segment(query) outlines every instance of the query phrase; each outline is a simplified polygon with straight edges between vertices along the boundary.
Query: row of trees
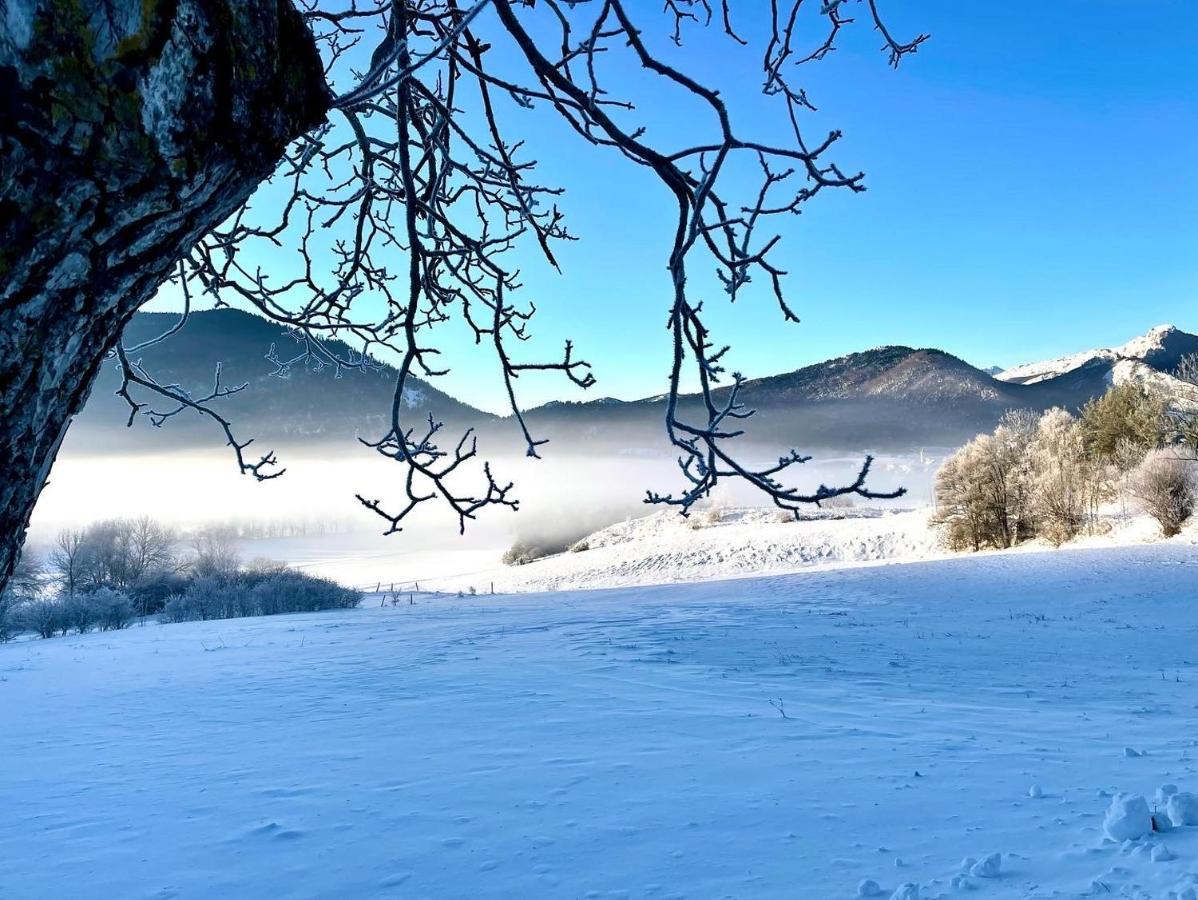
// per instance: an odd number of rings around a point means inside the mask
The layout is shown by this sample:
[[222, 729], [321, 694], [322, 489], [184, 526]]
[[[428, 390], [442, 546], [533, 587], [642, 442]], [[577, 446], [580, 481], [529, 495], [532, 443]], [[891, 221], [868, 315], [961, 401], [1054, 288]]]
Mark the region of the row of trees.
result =
[[137, 619], [158, 613], [168, 622], [356, 607], [360, 595], [329, 580], [307, 575], [264, 560], [243, 565], [233, 532], [223, 527], [198, 532], [187, 545], [171, 529], [149, 518], [105, 520], [81, 529], [64, 529], [43, 561], [24, 556], [8, 586], [0, 595], [0, 643], [26, 631], [46, 638], [64, 634], [124, 628]]
[[1158, 521], [1165, 536], [1174, 535], [1193, 512], [1195, 501], [1195, 470], [1191, 421], [1172, 415], [1163, 396], [1137, 383], [1130, 382], [1115, 386], [1085, 406], [1079, 417], [1057, 407], [1039, 415], [1027, 410], [1009, 412], [992, 433], [979, 435], [947, 460], [936, 477], [936, 522], [944, 527], [946, 541], [952, 549], [1004, 548], [1040, 536], [1058, 546], [1099, 523], [1098, 509], [1107, 502], [1130, 500]]

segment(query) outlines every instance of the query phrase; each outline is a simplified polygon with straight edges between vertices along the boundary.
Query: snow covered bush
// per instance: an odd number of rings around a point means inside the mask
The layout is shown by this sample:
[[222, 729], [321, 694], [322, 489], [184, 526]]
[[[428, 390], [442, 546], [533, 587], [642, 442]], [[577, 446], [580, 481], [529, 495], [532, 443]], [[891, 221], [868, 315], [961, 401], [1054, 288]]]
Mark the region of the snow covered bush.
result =
[[24, 630], [32, 631], [42, 638], [51, 638], [61, 632], [65, 633], [67, 627], [64, 622], [63, 603], [57, 598], [40, 597], [24, 600], [17, 609], [17, 623]]
[[331, 580], [292, 570], [286, 570], [272, 574], [249, 589], [249, 607], [256, 611], [251, 614], [262, 615], [353, 608], [359, 604], [361, 597], [360, 593], [344, 587]]
[[360, 593], [342, 586], [331, 580], [284, 568], [277, 568], [241, 572], [229, 578], [208, 576], [195, 579], [185, 591], [167, 599], [161, 617], [163, 622], [174, 622], [220, 619], [357, 607], [360, 601]]
[[94, 623], [100, 630], [111, 631], [125, 629], [134, 619], [134, 606], [129, 596], [122, 592], [106, 587], [102, 587], [85, 595], [94, 619]]
[[59, 598], [62, 630], [64, 634], [69, 631], [73, 631], [78, 634], [85, 634], [96, 628], [96, 614], [91, 601], [91, 594], [76, 594]]
[[525, 565], [549, 554], [542, 548], [534, 546], [521, 540], [517, 540], [502, 554], [501, 561], [504, 565], [515, 566]]
[[1166, 537], [1176, 535], [1193, 513], [1198, 499], [1198, 485], [1195, 478], [1194, 461], [1180, 456], [1174, 449], [1152, 450], [1131, 475], [1130, 491], [1138, 506], [1157, 521]]

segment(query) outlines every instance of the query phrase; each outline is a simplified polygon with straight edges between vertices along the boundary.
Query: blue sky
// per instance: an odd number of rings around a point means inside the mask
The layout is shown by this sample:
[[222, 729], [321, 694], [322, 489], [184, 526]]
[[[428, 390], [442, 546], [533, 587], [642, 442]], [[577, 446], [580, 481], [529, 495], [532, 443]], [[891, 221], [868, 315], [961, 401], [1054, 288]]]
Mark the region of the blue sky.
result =
[[[788, 297], [803, 322], [785, 326], [768, 295], [749, 293], [734, 307], [711, 289], [707, 307], [718, 338], [733, 345], [729, 362], [752, 378], [885, 343], [940, 347], [979, 365], [1003, 365], [1121, 342], [1163, 321], [1198, 330], [1198, 65], [1198, 10], [1192, 0], [991, 2], [979, 0], [892, 0], [890, 22], [897, 34], [929, 31], [933, 38], [896, 72], [888, 67], [874, 34], [860, 25], [827, 61], [807, 66], [799, 79], [820, 109], [807, 123], [810, 137], [835, 126], [845, 132], [835, 157], [845, 168], [867, 172], [868, 193], [824, 193], [785, 226], [775, 260], [789, 270]], [[609, 151], [584, 146], [545, 110], [506, 112], [511, 133], [526, 137], [543, 181], [567, 188], [561, 204], [579, 241], [560, 250], [563, 273], [553, 273], [528, 254], [527, 298], [537, 300], [539, 344], [548, 355], [569, 335], [594, 364], [599, 382], [588, 395], [634, 398], [662, 391], [669, 359], [665, 259], [671, 225], [671, 198], [655, 182]], [[776, 103], [759, 95], [759, 52], [694, 30], [678, 62], [723, 90], [742, 134], [782, 137]], [[686, 143], [700, 133], [695, 115], [612, 55], [610, 84], [642, 102], [630, 119], [647, 125], [649, 137], [669, 145]], [[491, 356], [450, 339], [451, 372], [437, 386], [480, 406], [497, 409], [503, 404]], [[555, 377], [521, 378], [528, 402], [585, 396]], [[662, 45], [667, 23], [646, 0], [647, 35]], [[742, 28], [752, 34], [759, 4], [740, 3]]]

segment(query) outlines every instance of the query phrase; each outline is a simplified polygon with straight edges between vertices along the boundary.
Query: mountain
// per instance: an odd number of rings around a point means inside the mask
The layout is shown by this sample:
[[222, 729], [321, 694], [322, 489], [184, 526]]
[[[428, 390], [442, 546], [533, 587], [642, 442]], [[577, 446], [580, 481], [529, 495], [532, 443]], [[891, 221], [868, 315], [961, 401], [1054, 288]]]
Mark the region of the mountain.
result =
[[[952, 447], [989, 428], [1009, 409], [1043, 410], [1058, 405], [1075, 411], [1115, 383], [1130, 379], [1151, 383], [1198, 410], [1198, 390], [1169, 375], [1183, 355], [1198, 350], [1198, 337], [1163, 325], [1117, 348], [1091, 351], [1005, 370], [997, 377], [939, 349], [887, 346], [847, 355], [782, 374], [746, 381], [740, 399], [759, 414], [742, 422], [747, 442], [772, 452], [792, 446], [807, 450], [909, 449], [922, 446]], [[239, 434], [275, 443], [316, 444], [375, 436], [384, 431], [396, 372], [385, 364], [365, 372], [297, 364], [279, 375], [266, 353], [273, 343], [283, 359], [298, 350], [287, 330], [256, 316], [228, 309], [195, 313], [179, 334], [138, 354], [162, 383], [176, 382], [198, 393], [211, 389], [214, 363], [222, 360], [225, 385], [248, 383], [248, 389], [219, 403]], [[535, 436], [550, 438], [557, 453], [656, 454], [669, 449], [664, 431], [665, 397], [658, 396], [630, 402], [607, 397], [584, 402], [552, 402], [528, 411], [526, 418]], [[215, 425], [190, 412], [167, 424], [149, 443], [140, 429], [124, 430], [127, 408], [114, 394], [120, 382], [110, 365], [102, 374], [85, 409], [72, 428], [71, 440], [88, 448], [124, 452], [168, 446], [213, 445], [221, 439]], [[429, 412], [455, 429], [471, 425], [503, 439], [490, 446], [516, 450], [515, 430], [510, 422], [467, 405], [422, 382], [412, 382], [404, 401], [422, 420]], [[163, 332], [175, 319], [168, 314], [138, 314], [125, 334], [129, 346]], [[697, 396], [680, 399], [682, 415], [692, 422], [702, 421], [703, 405]], [[727, 386], [716, 391], [717, 400], [727, 399]]]
[[[211, 405], [234, 424], [237, 437], [255, 437], [260, 442], [313, 443], [378, 437], [386, 428], [396, 375], [394, 367], [380, 363], [368, 370], [348, 369], [337, 372], [333, 366], [303, 360], [282, 370], [267, 358], [272, 345], [282, 361], [297, 356], [301, 347], [287, 329], [258, 316], [227, 308], [192, 313], [182, 330], [166, 340], [133, 355], [160, 384], [178, 384], [199, 397], [212, 390], [216, 362], [222, 365], [222, 386], [247, 385], [246, 389]], [[114, 362], [102, 369], [85, 408], [72, 425], [71, 441], [92, 448], [127, 452], [145, 443], [146, 449], [219, 443], [219, 427], [197, 413], [186, 411], [156, 430], [151, 442], [144, 439], [148, 420], [141, 416], [131, 429], [124, 429], [129, 406], [115, 394], [121, 382]], [[496, 417], [464, 404], [423, 382], [412, 379], [403, 400], [418, 422], [430, 412], [450, 426], [493, 423]], [[164, 332], [178, 320], [176, 314], [138, 313], [124, 332], [124, 344], [131, 348]], [[159, 410], [171, 405], [147, 392], [135, 390], [135, 398]], [[350, 349], [338, 340], [327, 343], [340, 356]]]
[[1198, 353], [1198, 336], [1179, 330], [1174, 325], [1159, 325], [1118, 347], [1090, 350], [1046, 361], [1027, 363], [1003, 371], [995, 377], [1008, 382], [1022, 384], [1031, 384], [1077, 371], [1084, 368], [1106, 372], [1111, 372], [1116, 363], [1122, 360], [1137, 361], [1158, 372], [1171, 372], [1186, 354]]
[[[1009, 408], [1043, 409], [1058, 405], [1075, 409], [1104, 390], [1104, 384], [1051, 379], [1030, 386], [1002, 381], [950, 354], [936, 349], [886, 346], [807, 366], [789, 373], [746, 381], [740, 399], [759, 414], [742, 423], [748, 440], [773, 447], [906, 449], [917, 446], [952, 446], [990, 428]], [[665, 398], [612, 405], [611, 401], [568, 404], [557, 403], [534, 409], [527, 414], [530, 426], [553, 439], [582, 441], [589, 447], [607, 450], [653, 442], [660, 445]], [[694, 421], [703, 413], [697, 397], [683, 398], [679, 408]], [[727, 398], [727, 387], [715, 392], [719, 399]]]

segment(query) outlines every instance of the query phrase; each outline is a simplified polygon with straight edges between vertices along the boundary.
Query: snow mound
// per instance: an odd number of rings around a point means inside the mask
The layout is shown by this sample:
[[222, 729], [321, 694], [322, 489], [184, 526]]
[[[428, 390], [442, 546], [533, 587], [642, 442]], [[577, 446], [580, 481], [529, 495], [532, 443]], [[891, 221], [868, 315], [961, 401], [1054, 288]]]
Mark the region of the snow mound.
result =
[[1113, 798], [1104, 818], [1103, 829], [1108, 838], [1116, 842], [1136, 840], [1152, 832], [1152, 818], [1147, 802], [1143, 796], [1124, 793], [1119, 793]]
[[[575, 550], [485, 575], [502, 591], [557, 590], [690, 582], [791, 572], [812, 568], [928, 558], [939, 555], [937, 532], [928, 523], [929, 511], [846, 510], [819, 512], [797, 521], [781, 519], [776, 511], [761, 509], [735, 509], [724, 513], [718, 521], [707, 525], [698, 512], [686, 520], [673, 511], [662, 511], [605, 528], [576, 543]], [[468, 578], [429, 582], [442, 589], [468, 589]]]
[[1170, 796], [1167, 803], [1167, 812], [1174, 826], [1179, 827], [1198, 825], [1198, 795], [1187, 792], [1177, 792]]

